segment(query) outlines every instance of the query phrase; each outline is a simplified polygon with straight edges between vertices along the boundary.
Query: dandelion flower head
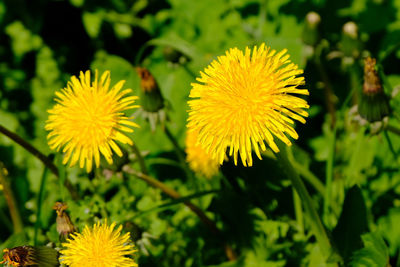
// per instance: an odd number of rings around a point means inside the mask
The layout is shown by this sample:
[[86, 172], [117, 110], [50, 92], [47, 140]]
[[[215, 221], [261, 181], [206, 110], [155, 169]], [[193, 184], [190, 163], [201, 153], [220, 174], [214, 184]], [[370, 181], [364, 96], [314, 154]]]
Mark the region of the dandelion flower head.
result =
[[50, 114], [45, 126], [46, 130], [51, 131], [48, 135], [48, 142], [51, 149], [61, 150], [65, 153], [63, 161], [63, 164], [70, 162], [70, 166], [74, 166], [79, 160], [79, 165], [82, 169], [86, 165], [87, 172], [91, 171], [94, 162], [97, 168], [100, 164], [100, 154], [102, 154], [110, 165], [113, 161], [112, 158], [113, 150], [120, 158], [123, 154], [115, 141], [125, 144], [133, 145], [132, 140], [122, 132], [130, 133], [134, 131], [131, 127], [138, 127], [138, 125], [130, 120], [123, 111], [139, 107], [133, 104], [138, 96], [127, 96], [133, 91], [130, 89], [121, 90], [125, 81], [120, 81], [111, 87], [110, 71], [105, 71], [99, 81], [97, 71], [95, 71], [95, 80], [91, 82], [90, 71], [81, 72], [79, 78], [72, 76], [70, 81], [68, 82], [67, 87], [56, 93], [56, 104], [52, 109], [48, 110]]
[[210, 155], [202, 148], [200, 144], [197, 143], [198, 134], [194, 131], [188, 131], [186, 137], [185, 142], [186, 150], [185, 148], [186, 155], [186, 159], [189, 164], [189, 166], [194, 172], [199, 173], [203, 175], [207, 178], [210, 178], [218, 173], [219, 167], [219, 163], [214, 159], [212, 159]]
[[63, 245], [64, 249], [60, 250], [61, 256], [61, 263], [65, 264], [72, 267], [123, 267], [138, 266], [133, 259], [126, 256], [132, 256], [137, 251], [132, 243], [130, 243], [130, 237], [129, 233], [121, 235], [122, 225], [115, 229], [116, 224], [112, 223], [109, 227], [106, 221], [103, 225], [98, 222], [91, 229], [86, 225], [82, 233], [74, 233]]
[[229, 146], [229, 155], [233, 157], [237, 166], [238, 153], [244, 166], [253, 166], [252, 149], [261, 160], [260, 148], [263, 152], [266, 148], [265, 142], [274, 152], [280, 152], [274, 140], [275, 136], [288, 145], [292, 145], [289, 137], [297, 139], [298, 135], [293, 127], [294, 120], [304, 123], [308, 114], [304, 109], [309, 107], [306, 101], [295, 94], [308, 95], [308, 90], [296, 88], [305, 83], [304, 77], [298, 76], [304, 72], [298, 66], [290, 61], [285, 49], [278, 53], [263, 44], [259, 47], [254, 47], [253, 51], [247, 47], [244, 52], [236, 48], [231, 49], [211, 63], [197, 79], [198, 83], [192, 83], [192, 89], [189, 96], [194, 99], [188, 101], [189, 106], [188, 131], [198, 131], [198, 141], [208, 154], [222, 164]]

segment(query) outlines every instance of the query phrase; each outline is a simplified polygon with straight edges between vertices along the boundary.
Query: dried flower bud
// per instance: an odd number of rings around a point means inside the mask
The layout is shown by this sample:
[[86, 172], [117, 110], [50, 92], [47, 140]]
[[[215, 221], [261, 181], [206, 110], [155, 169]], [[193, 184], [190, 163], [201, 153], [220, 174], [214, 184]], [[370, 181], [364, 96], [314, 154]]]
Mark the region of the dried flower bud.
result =
[[136, 70], [141, 80], [141, 88], [142, 96], [141, 101], [142, 106], [146, 111], [155, 112], [163, 108], [164, 106], [164, 101], [161, 92], [157, 83], [150, 71], [145, 68], [137, 67]]
[[308, 45], [313, 46], [314, 46], [319, 42], [320, 38], [319, 26], [321, 21], [321, 18], [319, 14], [315, 12], [309, 12], [306, 16], [305, 24], [304, 27], [302, 35], [303, 42]]
[[46, 267], [59, 266], [58, 255], [57, 251], [49, 247], [43, 247], [23, 246], [20, 246], [9, 249], [3, 249], [3, 259], [0, 263], [8, 264], [7, 266], [34, 266]]
[[364, 64], [364, 78], [363, 89], [363, 93], [367, 95], [372, 95], [383, 92], [383, 87], [382, 89], [381, 81], [375, 68], [376, 66], [376, 59], [369, 57], [365, 59]]
[[69, 235], [70, 234], [76, 231], [76, 230], [73, 224], [70, 219], [69, 215], [68, 215], [65, 210], [69, 207], [64, 203], [58, 202], [57, 201], [53, 207], [54, 211], [55, 209], [57, 214], [56, 223], [57, 227], [57, 231], [62, 239], [65, 240]]
[[141, 80], [141, 87], [142, 91], [148, 93], [154, 91], [159, 91], [159, 88], [157, 83], [151, 73], [145, 68], [137, 67], [136, 70]]
[[388, 98], [384, 92], [381, 80], [378, 74], [376, 67], [376, 60], [369, 57], [364, 60], [365, 65], [364, 68], [364, 79], [361, 98], [358, 108], [360, 115], [369, 121], [377, 121], [381, 120], [390, 113], [390, 109], [389, 102]]
[[166, 115], [164, 109], [164, 99], [162, 95], [159, 87], [155, 79], [148, 69], [140, 67], [136, 67], [136, 70], [141, 80], [140, 84], [141, 88], [140, 92], [141, 108], [143, 115], [143, 117], [149, 121], [152, 130], [155, 130], [155, 127], [158, 121], [162, 123], [166, 120]]

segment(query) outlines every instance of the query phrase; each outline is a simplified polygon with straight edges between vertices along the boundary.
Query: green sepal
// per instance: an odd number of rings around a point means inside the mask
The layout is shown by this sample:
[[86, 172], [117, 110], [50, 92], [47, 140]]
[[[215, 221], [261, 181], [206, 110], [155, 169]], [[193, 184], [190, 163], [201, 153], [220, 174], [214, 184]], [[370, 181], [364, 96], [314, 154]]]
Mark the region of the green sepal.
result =
[[145, 111], [150, 112], [157, 112], [162, 109], [164, 108], [164, 100], [159, 89], [155, 87], [155, 89], [149, 92], [148, 91], [142, 92], [144, 91], [140, 90], [140, 94], [141, 106]]
[[358, 111], [361, 116], [370, 122], [380, 121], [386, 116], [390, 115], [390, 110], [389, 99], [383, 91], [372, 95], [368, 94], [361, 93], [360, 99], [358, 107]]

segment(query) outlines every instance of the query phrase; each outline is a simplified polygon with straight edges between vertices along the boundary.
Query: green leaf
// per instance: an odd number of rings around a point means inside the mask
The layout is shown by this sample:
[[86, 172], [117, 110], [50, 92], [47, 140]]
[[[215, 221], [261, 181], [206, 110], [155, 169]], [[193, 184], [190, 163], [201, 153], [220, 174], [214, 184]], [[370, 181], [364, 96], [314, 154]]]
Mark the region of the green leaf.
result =
[[364, 244], [364, 248], [361, 249], [353, 253], [352, 260], [350, 266], [355, 267], [383, 267], [390, 266], [389, 261], [389, 255], [388, 248], [384, 241], [379, 233], [373, 232], [374, 233], [369, 233], [362, 235], [362, 240]]
[[18, 21], [14, 21], [14, 22], [8, 25], [5, 29], [5, 31], [12, 41], [12, 48], [15, 55], [19, 60], [22, 56], [31, 51], [39, 49], [42, 45], [42, 40], [40, 36], [33, 34], [24, 26], [22, 22]]
[[381, 145], [377, 143], [377, 139], [367, 135], [364, 132], [364, 130], [360, 130], [356, 135], [351, 136], [349, 135], [344, 145], [348, 146], [353, 148], [348, 150], [344, 156], [345, 160], [348, 162], [348, 166], [345, 171], [346, 180], [349, 186], [356, 184], [360, 184], [366, 182], [366, 170], [370, 169], [373, 164], [376, 152], [376, 148]]
[[193, 59], [194, 58], [201, 57], [202, 53], [201, 53], [197, 50], [195, 46], [176, 35], [175, 34], [171, 34], [170, 36], [162, 38], [158, 38], [150, 40], [147, 44], [147, 45], [160, 46], [169, 46], [175, 49], [185, 55]]
[[24, 245], [26, 242], [26, 238], [25, 233], [21, 232], [23, 233], [16, 233], [9, 236], [0, 246], [0, 250], [3, 251], [3, 249], [8, 248], [12, 248], [18, 246]]
[[91, 38], [95, 38], [98, 37], [100, 31], [104, 16], [104, 10], [103, 12], [102, 10], [95, 13], [84, 12], [82, 17], [84, 26], [88, 34]]
[[348, 262], [353, 252], [361, 248], [362, 247], [361, 236], [363, 233], [367, 232], [368, 228], [366, 210], [366, 208], [362, 193], [359, 187], [355, 185], [347, 192], [343, 205], [343, 209], [341, 214], [337, 225], [333, 231], [333, 239], [335, 243], [340, 254], [345, 262]]
[[115, 23], [114, 26], [114, 30], [117, 36], [121, 38], [122, 39], [131, 37], [132, 33], [132, 30], [130, 25], [123, 23]]
[[383, 217], [379, 218], [378, 222], [378, 226], [383, 237], [388, 241], [390, 252], [390, 254], [394, 256], [398, 253], [400, 246], [400, 229], [398, 226], [398, 224], [400, 220], [400, 208], [393, 208], [389, 210], [388, 215]]

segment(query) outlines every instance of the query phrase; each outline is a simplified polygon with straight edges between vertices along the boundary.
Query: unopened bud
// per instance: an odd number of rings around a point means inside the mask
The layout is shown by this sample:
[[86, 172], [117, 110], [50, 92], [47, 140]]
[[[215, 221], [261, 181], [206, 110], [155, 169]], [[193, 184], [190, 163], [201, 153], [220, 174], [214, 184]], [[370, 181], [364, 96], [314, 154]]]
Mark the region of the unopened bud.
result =
[[172, 63], [175, 64], [180, 64], [184, 63], [188, 61], [188, 59], [184, 54], [170, 46], [166, 46], [165, 48], [164, 46], [163, 53], [164, 57], [167, 61]]
[[359, 41], [358, 27], [354, 22], [350, 21], [343, 25], [342, 38], [340, 44], [340, 48], [344, 55], [348, 57], [357, 58], [360, 56], [361, 52], [362, 44], [360, 40]]
[[357, 39], [358, 37], [358, 27], [354, 22], [350, 21], [350, 22], [345, 23], [343, 27], [343, 33], [354, 39]]
[[153, 75], [145, 68], [140, 67], [136, 67], [136, 70], [141, 80], [140, 83], [141, 90], [140, 91], [141, 108], [143, 112], [143, 117], [149, 121], [152, 130], [154, 130], [157, 123], [158, 122], [164, 123], [166, 117], [164, 109], [164, 99], [162, 95], [159, 87]]
[[57, 213], [56, 224], [57, 231], [62, 239], [64, 240], [72, 233], [76, 231], [76, 230], [73, 224], [70, 219], [69, 215], [67, 214], [66, 209], [69, 207], [64, 203], [60, 202], [56, 202], [53, 208], [56, 212]]
[[313, 12], [309, 12], [306, 16], [305, 23], [303, 30], [302, 37], [304, 43], [311, 46], [315, 46], [319, 41], [320, 39], [319, 26], [321, 21], [321, 17], [318, 13], [311, 11]]
[[309, 26], [313, 28], [316, 28], [319, 24], [321, 22], [321, 18], [319, 14], [313, 11], [310, 11], [306, 16], [306, 21]]
[[164, 107], [164, 103], [162, 95], [158, 85], [155, 79], [148, 69], [140, 67], [137, 67], [136, 70], [141, 80], [140, 84], [141, 86], [142, 98], [140, 98], [142, 102], [142, 107], [147, 111], [154, 112], [159, 110]]
[[382, 83], [377, 71], [376, 60], [369, 57], [364, 60], [365, 65], [364, 68], [364, 79], [362, 91], [362, 94], [359, 105], [359, 111], [360, 115], [369, 121], [377, 121], [381, 120], [390, 113], [389, 101], [383, 89]]

